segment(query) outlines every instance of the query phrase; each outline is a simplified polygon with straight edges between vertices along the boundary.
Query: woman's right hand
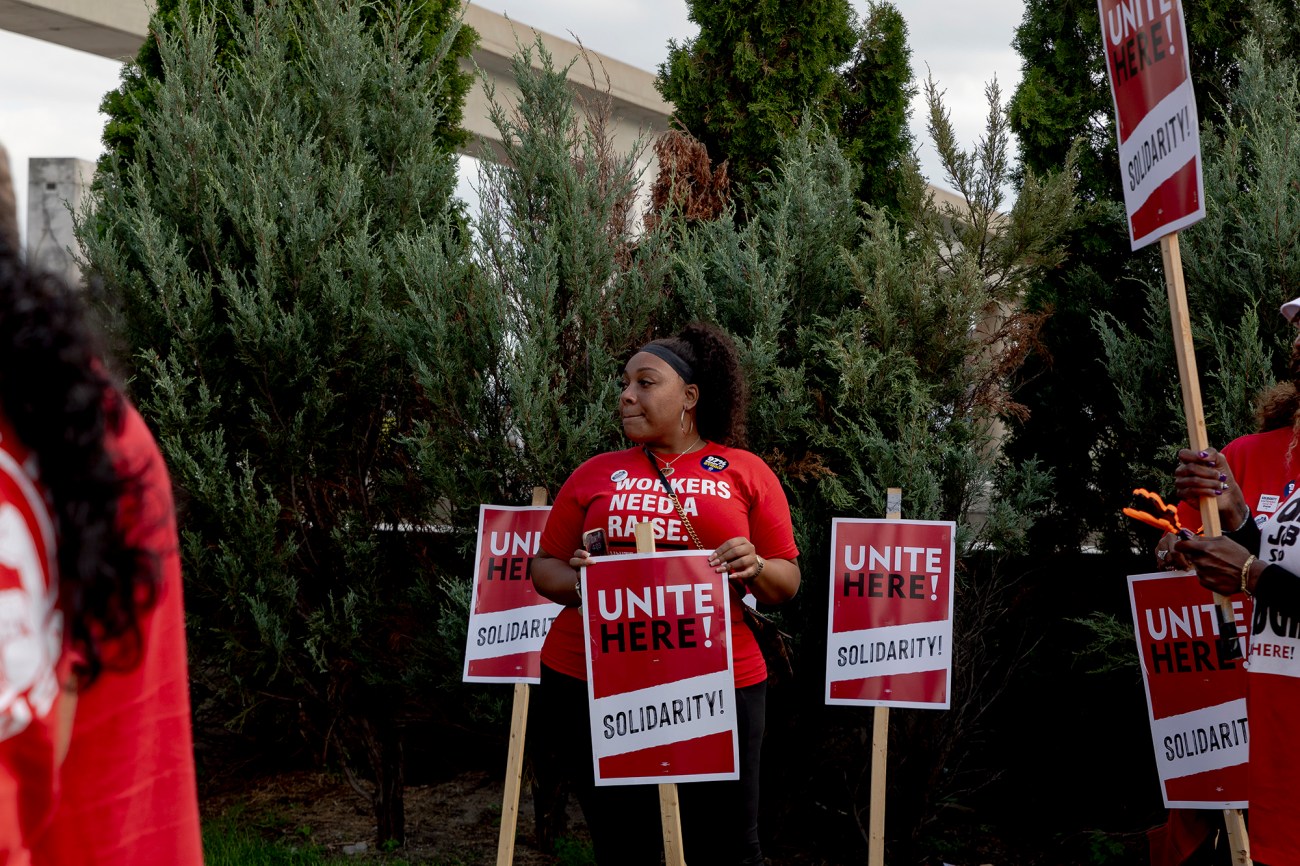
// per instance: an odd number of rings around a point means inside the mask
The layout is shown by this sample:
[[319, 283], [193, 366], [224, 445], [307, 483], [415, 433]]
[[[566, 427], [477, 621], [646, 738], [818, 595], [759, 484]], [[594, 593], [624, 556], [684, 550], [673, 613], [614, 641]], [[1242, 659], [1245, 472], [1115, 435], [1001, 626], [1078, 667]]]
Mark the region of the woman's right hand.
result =
[[579, 549], [574, 551], [570, 559], [565, 561], [551, 555], [540, 549], [532, 559], [531, 574], [534, 588], [544, 597], [569, 607], [581, 606], [582, 601], [579, 591], [579, 568], [590, 563], [590, 556], [585, 550]]
[[1198, 505], [1200, 499], [1208, 497], [1216, 499], [1224, 531], [1228, 531], [1240, 526], [1250, 513], [1242, 492], [1235, 480], [1231, 468], [1222, 453], [1212, 448], [1197, 452], [1184, 448], [1178, 452], [1179, 465], [1174, 474], [1175, 489], [1180, 500]]
[[[1241, 590], [1243, 569], [1248, 564], [1262, 571], [1263, 564], [1254, 559], [1245, 548], [1228, 538], [1218, 535], [1217, 537], [1196, 537], [1177, 540], [1177, 551], [1185, 556], [1191, 563], [1202, 586], [1222, 595], [1230, 595]], [[1247, 587], [1253, 587], [1257, 575], [1253, 571], [1247, 574]]]

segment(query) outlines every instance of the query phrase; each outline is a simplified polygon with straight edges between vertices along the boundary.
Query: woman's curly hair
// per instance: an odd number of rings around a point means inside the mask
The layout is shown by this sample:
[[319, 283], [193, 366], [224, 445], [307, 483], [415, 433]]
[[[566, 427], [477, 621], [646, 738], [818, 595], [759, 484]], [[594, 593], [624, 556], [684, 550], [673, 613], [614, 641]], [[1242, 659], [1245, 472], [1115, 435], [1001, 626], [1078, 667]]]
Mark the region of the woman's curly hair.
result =
[[691, 366], [694, 372], [693, 381], [699, 388], [699, 397], [696, 407], [696, 422], [700, 435], [709, 440], [733, 447], [745, 447], [747, 443], [746, 422], [749, 395], [736, 347], [731, 338], [717, 326], [709, 323], [695, 322], [685, 327], [678, 335], [651, 341], [671, 349]]
[[93, 682], [108, 663], [133, 665], [140, 647], [139, 612], [151, 606], [156, 598], [155, 568], [150, 567], [143, 552], [129, 545], [118, 522], [118, 501], [139, 479], [121, 476], [106, 446], [106, 435], [121, 430], [124, 400], [101, 365], [97, 339], [88, 323], [80, 296], [59, 277], [30, 270], [19, 256], [11, 234], [0, 231], [0, 407], [19, 438], [37, 457], [41, 482], [49, 494], [56, 526], [59, 598], [71, 644], [82, 660], [77, 671], [83, 683]]

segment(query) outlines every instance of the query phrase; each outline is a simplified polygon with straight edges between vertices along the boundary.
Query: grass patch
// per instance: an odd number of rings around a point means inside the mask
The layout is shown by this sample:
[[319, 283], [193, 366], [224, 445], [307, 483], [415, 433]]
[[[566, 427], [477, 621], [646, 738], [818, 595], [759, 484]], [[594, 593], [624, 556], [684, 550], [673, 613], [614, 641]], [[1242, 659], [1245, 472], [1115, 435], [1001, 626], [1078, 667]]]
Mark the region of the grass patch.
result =
[[556, 842], [556, 854], [558, 866], [597, 866], [591, 843], [566, 836], [559, 838]]
[[[248, 819], [241, 810], [237, 808], [219, 817], [205, 821], [202, 829], [205, 866], [468, 866], [466, 861], [455, 855], [427, 860], [411, 861], [395, 855], [393, 847], [383, 852], [372, 849], [359, 855], [334, 854], [305, 840], [300, 844], [265, 839], [261, 832], [275, 823], [266, 821], [264, 815], [258, 824], [239, 823]], [[594, 860], [561, 860], [561, 865], [594, 864]], [[303, 826], [296, 829], [300, 836], [310, 837], [311, 828]]]
[[328, 856], [317, 847], [309, 845], [300, 847], [287, 844], [267, 841], [254, 831], [238, 826], [231, 818], [223, 817], [205, 822], [203, 829], [204, 860], [207, 866], [341, 866], [350, 860]]

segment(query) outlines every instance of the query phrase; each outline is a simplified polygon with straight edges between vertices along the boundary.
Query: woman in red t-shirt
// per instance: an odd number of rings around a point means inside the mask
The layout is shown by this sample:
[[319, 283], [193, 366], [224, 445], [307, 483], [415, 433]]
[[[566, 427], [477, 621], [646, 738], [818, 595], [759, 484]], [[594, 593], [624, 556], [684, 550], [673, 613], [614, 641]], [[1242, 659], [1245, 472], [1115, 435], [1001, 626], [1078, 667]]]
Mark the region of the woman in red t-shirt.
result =
[[[659, 863], [661, 834], [655, 786], [615, 786], [594, 790], [578, 572], [591, 556], [583, 546], [583, 532], [602, 529], [609, 553], [634, 552], [634, 526], [647, 521], [654, 525], [658, 550], [694, 549], [693, 528], [702, 547], [715, 551], [709, 564], [729, 576], [733, 594], [731, 627], [741, 761], [739, 781], [681, 784], [683, 847], [691, 862], [725, 865], [763, 863], [757, 830], [759, 764], [766, 695], [766, 670], [760, 650], [741, 613], [742, 596], [749, 592], [765, 604], [782, 604], [798, 592], [800, 574], [788, 503], [777, 478], [760, 458], [744, 449], [747, 391], [733, 342], [713, 325], [693, 324], [677, 336], [653, 341], [634, 354], [624, 369], [619, 409], [623, 431], [634, 447], [593, 457], [573, 472], [556, 497], [531, 573], [538, 592], [566, 607], [550, 628], [544, 645], [537, 708], [539, 774], [570, 775], [593, 838], [597, 863], [630, 866]], [[677, 492], [689, 529], [661, 485], [660, 471]]]
[[[56, 277], [29, 269], [19, 255], [9, 221], [0, 213], [0, 862], [13, 866], [104, 866], [119, 863], [199, 866], [202, 862], [191, 743], [179, 563], [169, 480], [156, 446], [141, 420], [106, 375], [78, 293]], [[3, 156], [0, 151], [0, 202], [5, 201]]]
[[[1250, 853], [1256, 866], [1300, 863], [1300, 791], [1294, 782], [1300, 769], [1300, 754], [1295, 747], [1295, 718], [1300, 706], [1300, 491], [1300, 338], [1298, 331], [1292, 345], [1290, 379], [1266, 394], [1260, 410], [1261, 432], [1236, 439], [1222, 450], [1180, 451], [1175, 480], [1181, 519], [1194, 528], [1200, 516], [1193, 511], [1205, 497], [1215, 501], [1224, 535], [1161, 541], [1156, 557], [1172, 566], [1195, 569], [1201, 585], [1223, 595], [1248, 594], [1254, 597], [1246, 668], [1250, 750], [1248, 777]], [[1299, 297], [1283, 306], [1282, 314], [1300, 328]]]

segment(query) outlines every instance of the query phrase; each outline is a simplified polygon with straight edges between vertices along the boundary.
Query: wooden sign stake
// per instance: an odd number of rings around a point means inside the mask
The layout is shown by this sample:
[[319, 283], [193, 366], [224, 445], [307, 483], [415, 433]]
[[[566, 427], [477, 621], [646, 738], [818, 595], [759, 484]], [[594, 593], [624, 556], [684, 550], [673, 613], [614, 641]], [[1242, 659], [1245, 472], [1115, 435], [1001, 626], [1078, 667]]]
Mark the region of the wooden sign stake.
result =
[[[512, 866], [515, 845], [521, 787], [527, 719], [530, 694], [528, 683], [515, 683], [514, 687], [510, 734], [496, 866]], [[533, 487], [532, 506], [545, 506], [549, 497], [545, 487]]]
[[[871, 779], [868, 831], [868, 866], [884, 866], [886, 778], [890, 707], [874, 707], [873, 722]], [[901, 488], [887, 488], [887, 519], [896, 520], [901, 518]]]
[[[1203, 411], [1182, 268], [1178, 232], [1162, 237], [1160, 243], [1170, 307], [1171, 324], [1191, 450], [1199, 452], [1209, 447]], [[1225, 809], [1224, 814], [1234, 866], [1250, 866], [1249, 842], [1241, 810]], [[1200, 504], [1204, 534], [1208, 537], [1220, 536], [1221, 528], [1217, 505], [1213, 497], [1202, 497]], [[1229, 597], [1214, 593], [1214, 599], [1222, 614], [1220, 622], [1235, 623], [1235, 615]]]
[[[664, 849], [666, 866], [685, 866], [680, 815], [680, 805], [676, 783], [663, 783], [658, 786]], [[641, 522], [634, 527], [637, 554], [655, 553], [655, 543], [653, 533], [653, 523]]]

